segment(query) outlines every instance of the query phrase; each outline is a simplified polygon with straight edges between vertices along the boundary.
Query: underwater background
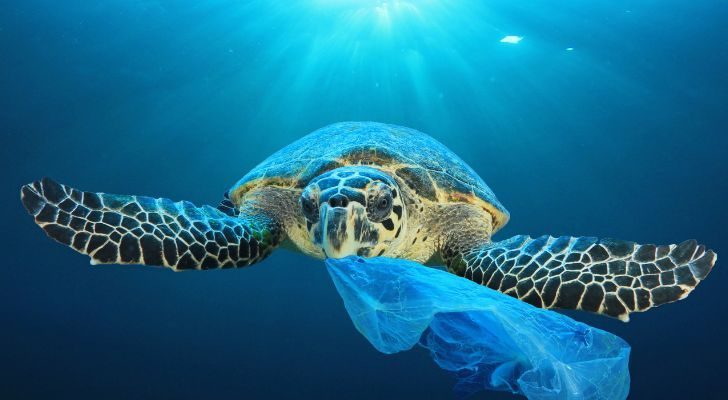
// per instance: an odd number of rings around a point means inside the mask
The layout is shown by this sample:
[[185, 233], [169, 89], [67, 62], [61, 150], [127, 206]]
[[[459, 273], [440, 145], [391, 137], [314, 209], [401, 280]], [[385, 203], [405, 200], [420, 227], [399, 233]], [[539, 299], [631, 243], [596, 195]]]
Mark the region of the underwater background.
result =
[[[631, 344], [631, 399], [725, 398], [728, 325], [726, 227], [728, 223], [728, 2], [704, 0], [409, 1], [323, 0], [294, 1], [8, 0], [0, 2], [0, 166], [3, 173], [0, 287], [0, 398], [348, 398], [450, 398], [454, 379], [436, 366], [422, 348], [391, 356], [380, 354], [355, 330], [321, 262], [282, 250], [248, 269], [180, 273], [138, 266], [88, 266], [88, 259], [50, 240], [36, 227], [19, 202], [19, 186], [46, 175], [82, 190], [148, 195], [215, 205], [232, 184], [268, 155], [312, 130], [340, 120], [372, 120], [408, 126], [432, 135], [462, 157], [484, 178], [513, 216], [496, 240], [519, 234], [589, 235], [663, 244], [695, 238], [719, 253], [717, 267], [688, 299], [633, 316], [630, 323], [574, 312], [566, 314], [620, 336]], [[509, 399], [508, 393], [481, 392], [472, 398]]]

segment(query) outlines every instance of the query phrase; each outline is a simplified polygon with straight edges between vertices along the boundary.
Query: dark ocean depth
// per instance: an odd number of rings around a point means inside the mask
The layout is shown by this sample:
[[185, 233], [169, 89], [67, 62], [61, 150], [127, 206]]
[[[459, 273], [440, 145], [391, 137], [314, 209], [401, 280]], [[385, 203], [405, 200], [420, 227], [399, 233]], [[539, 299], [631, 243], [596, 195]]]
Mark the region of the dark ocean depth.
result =
[[[216, 205], [230, 186], [268, 155], [312, 130], [337, 121], [366, 120], [405, 125], [430, 134], [456, 152], [480, 174], [511, 213], [511, 221], [494, 239], [501, 240], [517, 234], [587, 235], [665, 244], [696, 238], [719, 254], [715, 271], [685, 300], [633, 316], [629, 323], [571, 311], [568, 315], [621, 336], [631, 345], [631, 399], [725, 399], [728, 318], [728, 211], [728, 2], [706, 0], [584, 1], [309, 0], [305, 1], [159, 0], [7, 0], [0, 2], [0, 169], [3, 175], [0, 286], [0, 398], [187, 399], [450, 399], [454, 379], [436, 366], [422, 349], [389, 356], [378, 353], [354, 328], [321, 261], [282, 250], [248, 269], [180, 273], [141, 266], [89, 266], [89, 259], [49, 240], [26, 213], [19, 200], [19, 186], [45, 176], [84, 190], [147, 195]], [[474, 399], [511, 399], [510, 393], [480, 392]]]

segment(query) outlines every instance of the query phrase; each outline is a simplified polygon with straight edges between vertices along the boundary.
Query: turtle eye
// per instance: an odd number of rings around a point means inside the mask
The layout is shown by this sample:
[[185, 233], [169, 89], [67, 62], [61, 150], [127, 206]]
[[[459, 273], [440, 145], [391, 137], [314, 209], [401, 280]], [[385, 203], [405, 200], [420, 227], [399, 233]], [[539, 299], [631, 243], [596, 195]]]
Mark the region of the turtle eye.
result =
[[319, 214], [317, 208], [315, 199], [312, 198], [306, 195], [303, 195], [300, 200], [301, 205], [303, 213], [305, 217], [309, 222], [314, 223], [319, 220]]
[[368, 199], [367, 213], [370, 220], [374, 222], [381, 222], [388, 218], [392, 210], [392, 198], [391, 191], [387, 190], [382, 190], [377, 193]]

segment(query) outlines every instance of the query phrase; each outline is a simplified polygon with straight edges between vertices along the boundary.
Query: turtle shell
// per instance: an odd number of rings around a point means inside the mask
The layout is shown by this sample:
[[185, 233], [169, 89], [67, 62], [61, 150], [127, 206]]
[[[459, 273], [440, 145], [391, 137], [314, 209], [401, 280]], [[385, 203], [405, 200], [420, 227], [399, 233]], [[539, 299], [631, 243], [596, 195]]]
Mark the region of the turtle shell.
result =
[[230, 189], [230, 199], [237, 205], [250, 189], [264, 185], [304, 188], [312, 179], [324, 172], [346, 165], [375, 165], [396, 175], [414, 189], [422, 198], [437, 202], [465, 202], [479, 205], [494, 216], [494, 230], [501, 228], [508, 220], [509, 214], [486, 184], [469, 166], [450, 150], [430, 136], [416, 130], [400, 126], [371, 122], [341, 122], [321, 128], [299, 139], [270, 156], [247, 174]]

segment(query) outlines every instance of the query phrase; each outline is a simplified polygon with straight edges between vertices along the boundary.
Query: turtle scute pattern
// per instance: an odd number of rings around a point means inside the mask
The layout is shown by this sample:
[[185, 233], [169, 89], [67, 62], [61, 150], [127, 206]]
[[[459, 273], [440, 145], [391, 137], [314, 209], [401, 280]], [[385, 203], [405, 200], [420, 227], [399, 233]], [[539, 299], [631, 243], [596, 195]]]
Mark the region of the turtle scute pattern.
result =
[[683, 298], [707, 276], [716, 261], [716, 254], [691, 239], [678, 245], [639, 245], [633, 242], [587, 237], [559, 237], [543, 236], [535, 238], [521, 235], [502, 242], [493, 243], [462, 255], [467, 267], [462, 271], [467, 278], [540, 307], [549, 308], [577, 309], [604, 314], [627, 321], [629, 313], [644, 310]]
[[[459, 157], [445, 146], [430, 136], [411, 128], [374, 122], [349, 122], [336, 123], [319, 129], [297, 140], [269, 157], [243, 177], [231, 188], [230, 193], [233, 203], [238, 204], [246, 192], [260, 184], [291, 185], [301, 189], [322, 173], [344, 166], [355, 165], [368, 165], [388, 169], [415, 189], [420, 197], [433, 201], [474, 202], [480, 203], [496, 216], [495, 231], [507, 223], [509, 214], [486, 183]], [[444, 195], [438, 198], [438, 192]]]
[[176, 270], [237, 267], [251, 264], [265, 257], [278, 237], [276, 225], [262, 217], [244, 219], [232, 216], [208, 206], [196, 207], [190, 202], [173, 202], [167, 199], [157, 199], [149, 197], [83, 192], [45, 178], [24, 186], [21, 191], [22, 202], [38, 224], [51, 238], [91, 257], [93, 263], [144, 264], [170, 267]]

